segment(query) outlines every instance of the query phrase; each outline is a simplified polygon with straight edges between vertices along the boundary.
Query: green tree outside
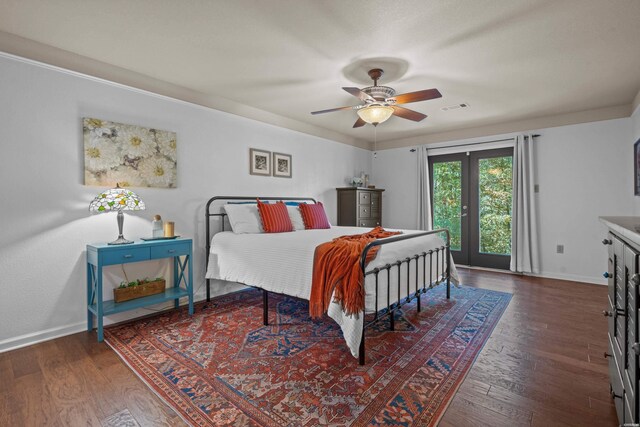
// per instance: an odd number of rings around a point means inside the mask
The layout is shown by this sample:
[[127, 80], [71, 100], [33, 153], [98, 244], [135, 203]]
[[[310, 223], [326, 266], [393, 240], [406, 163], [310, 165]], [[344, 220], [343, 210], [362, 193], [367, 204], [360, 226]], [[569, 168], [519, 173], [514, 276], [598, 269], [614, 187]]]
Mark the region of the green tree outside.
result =
[[461, 210], [462, 166], [460, 161], [453, 161], [451, 162], [439, 162], [433, 164], [433, 228], [436, 229], [444, 228], [449, 230], [450, 234], [450, 246], [452, 250], [461, 250], [461, 220], [460, 216]]
[[[480, 252], [485, 253], [510, 255], [511, 251], [512, 179], [512, 156], [479, 159], [479, 180], [480, 232]], [[462, 167], [461, 161], [433, 163], [433, 228], [448, 228], [451, 235], [451, 250], [461, 250], [461, 217]]]
[[480, 240], [480, 252], [485, 253], [509, 255], [511, 251], [512, 178], [512, 156], [481, 159], [479, 161]]

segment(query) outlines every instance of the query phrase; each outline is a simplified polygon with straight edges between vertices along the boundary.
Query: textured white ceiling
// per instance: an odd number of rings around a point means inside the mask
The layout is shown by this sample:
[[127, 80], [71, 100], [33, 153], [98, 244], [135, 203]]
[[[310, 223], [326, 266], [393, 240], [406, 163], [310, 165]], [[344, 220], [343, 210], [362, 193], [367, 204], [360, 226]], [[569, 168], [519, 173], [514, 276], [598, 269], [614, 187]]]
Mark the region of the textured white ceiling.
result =
[[[355, 79], [353, 73], [366, 68], [367, 58], [390, 58], [400, 64], [394, 72], [401, 77], [393, 81], [383, 78], [380, 82], [402, 93], [436, 87], [444, 94], [441, 99], [405, 105], [430, 116], [419, 124], [395, 117], [377, 128], [378, 141], [390, 141], [465, 128], [629, 104], [640, 89], [640, 0], [443, 0], [439, 1], [245, 0], [224, 1], [126, 0], [99, 1], [95, 0], [0, 0], [0, 30], [123, 68], [211, 96], [220, 97], [358, 139], [372, 140], [372, 126], [351, 129], [357, 117], [355, 111], [344, 111], [311, 117], [310, 111], [355, 104], [359, 101], [340, 89], [344, 86], [366, 86], [367, 75]], [[442, 112], [440, 107], [467, 101], [472, 108]]]

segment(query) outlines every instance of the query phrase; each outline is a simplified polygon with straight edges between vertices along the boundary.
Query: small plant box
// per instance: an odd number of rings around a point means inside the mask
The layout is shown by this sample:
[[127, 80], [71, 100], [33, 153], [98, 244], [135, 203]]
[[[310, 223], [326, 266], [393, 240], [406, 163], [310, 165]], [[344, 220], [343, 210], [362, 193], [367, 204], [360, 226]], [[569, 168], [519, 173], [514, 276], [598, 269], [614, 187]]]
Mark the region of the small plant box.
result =
[[117, 303], [126, 301], [151, 295], [162, 293], [165, 291], [166, 283], [165, 279], [160, 280], [146, 281], [141, 282], [139, 281], [137, 285], [117, 288], [114, 289], [114, 301]]

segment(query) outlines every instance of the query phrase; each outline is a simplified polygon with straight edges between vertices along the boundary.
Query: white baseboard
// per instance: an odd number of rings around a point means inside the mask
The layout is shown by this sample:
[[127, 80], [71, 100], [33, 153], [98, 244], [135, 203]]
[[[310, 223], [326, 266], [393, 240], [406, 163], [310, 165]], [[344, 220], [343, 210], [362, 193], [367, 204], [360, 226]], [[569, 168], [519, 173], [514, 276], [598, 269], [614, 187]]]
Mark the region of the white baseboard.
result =
[[[524, 275], [528, 276], [561, 280], [594, 284], [605, 286], [607, 285], [606, 279], [599, 277], [582, 276], [570, 274], [556, 273], [543, 272], [538, 274], [528, 273], [524, 273]], [[456, 266], [473, 270], [480, 270], [516, 275], [520, 275], [520, 273], [516, 273], [509, 270], [505, 270], [472, 266], [460, 265]]]
[[586, 276], [574, 275], [572, 274], [554, 273], [543, 272], [538, 274], [526, 274], [528, 275], [536, 277], [555, 279], [593, 284], [605, 286], [607, 285], [607, 280], [601, 277], [597, 278]]
[[86, 330], [87, 323], [86, 321], [78, 323], [59, 327], [31, 333], [20, 336], [7, 339], [0, 341], [0, 353], [21, 348], [56, 338], [80, 332]]
[[[4, 340], [0, 340], [0, 353], [18, 349], [46, 341], [84, 331], [86, 331], [87, 324], [85, 320], [78, 323], [49, 329], [26, 334], [16, 337], [9, 338]], [[206, 296], [205, 294], [206, 288], [201, 286], [194, 294], [194, 303], [205, 300]], [[173, 308], [173, 302], [164, 305], [156, 306], [153, 311], [158, 311]], [[108, 319], [105, 319], [105, 327], [111, 323]], [[143, 311], [136, 316], [150, 313]], [[122, 320], [127, 320], [124, 316]], [[132, 315], [130, 318], [137, 317]]]

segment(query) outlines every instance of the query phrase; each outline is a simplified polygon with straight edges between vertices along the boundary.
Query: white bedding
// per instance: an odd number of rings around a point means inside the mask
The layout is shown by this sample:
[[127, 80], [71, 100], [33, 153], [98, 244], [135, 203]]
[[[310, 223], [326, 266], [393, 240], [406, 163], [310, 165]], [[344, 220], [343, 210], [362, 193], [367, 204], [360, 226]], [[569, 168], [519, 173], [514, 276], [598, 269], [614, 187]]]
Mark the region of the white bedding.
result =
[[[207, 278], [241, 283], [308, 300], [311, 293], [314, 251], [318, 245], [340, 236], [365, 233], [372, 229], [353, 227], [334, 227], [329, 229], [296, 231], [287, 233], [271, 233], [237, 234], [230, 232], [220, 232], [213, 237], [209, 259]], [[383, 245], [374, 260], [368, 265], [367, 270], [442, 246], [444, 241], [439, 237], [431, 235]], [[364, 316], [348, 316], [344, 314], [339, 304], [331, 303], [327, 314], [340, 325], [345, 339], [353, 356], [358, 357]], [[375, 298], [375, 275], [368, 275], [365, 281], [365, 310], [370, 313], [376, 309]], [[378, 310], [387, 306], [387, 294], [386, 290], [387, 276], [386, 271], [379, 274]], [[391, 270], [391, 303], [397, 301], [398, 279], [397, 266]], [[432, 260], [432, 282], [436, 280], [436, 271], [442, 275], [442, 259], [443, 251], [441, 251], [437, 270], [435, 253]], [[407, 291], [406, 280], [407, 268], [405, 263], [401, 270], [401, 298], [406, 296]], [[411, 289], [415, 291], [416, 265], [415, 259], [411, 264], [409, 273]], [[452, 260], [451, 265], [451, 282], [458, 284], [458, 276]], [[422, 260], [418, 264], [418, 280], [422, 284], [423, 273]], [[422, 231], [408, 230], [401, 230], [405, 234], [418, 233]], [[428, 260], [425, 274], [429, 274]]]

